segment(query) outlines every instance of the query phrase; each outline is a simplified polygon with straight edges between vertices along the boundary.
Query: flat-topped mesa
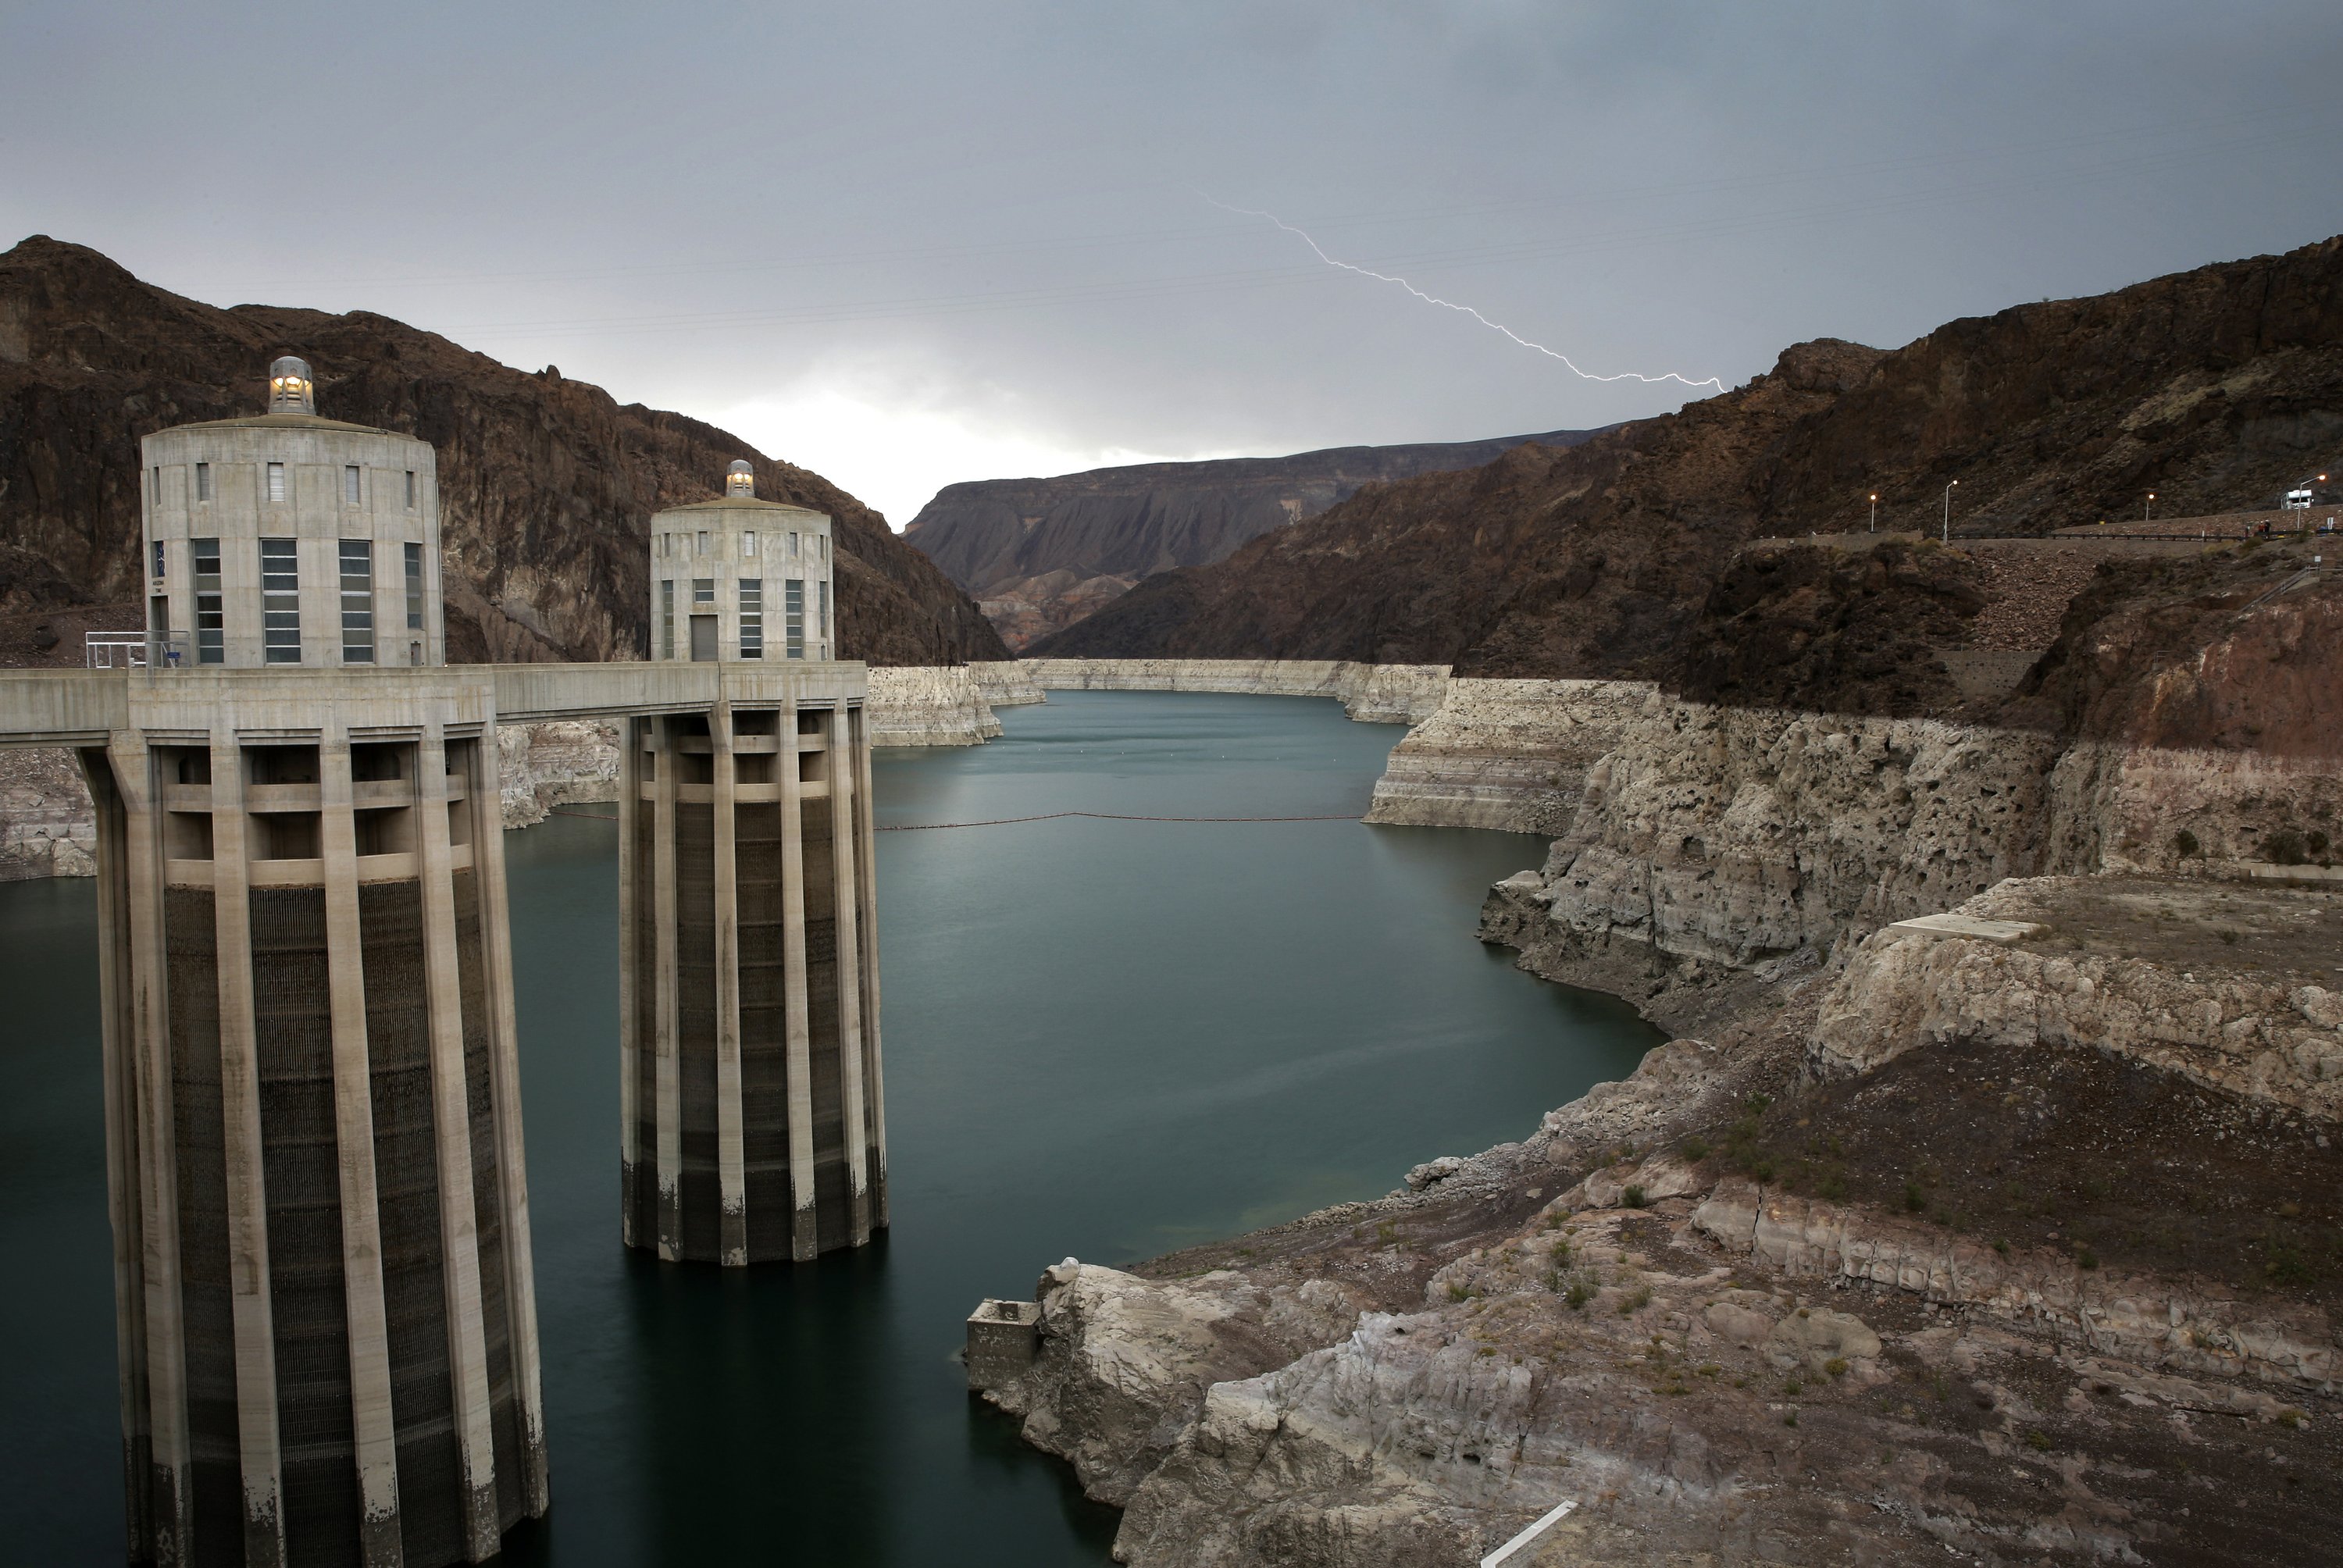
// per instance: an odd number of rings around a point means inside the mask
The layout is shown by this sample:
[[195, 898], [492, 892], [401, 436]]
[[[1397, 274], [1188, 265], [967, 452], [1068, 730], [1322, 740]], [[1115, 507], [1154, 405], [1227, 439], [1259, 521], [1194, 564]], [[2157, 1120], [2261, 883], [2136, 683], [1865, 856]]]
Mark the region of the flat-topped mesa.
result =
[[266, 414], [166, 428], [142, 440], [143, 552], [148, 577], [147, 628], [150, 662], [226, 667], [437, 666], [445, 662], [436, 456], [430, 444], [395, 432], [317, 417], [308, 363], [287, 356], [271, 365]]
[[650, 622], [654, 659], [829, 659], [834, 657], [832, 520], [820, 511], [756, 498], [753, 466], [744, 460], [731, 463], [720, 498], [662, 510], [650, 520]]
[[[622, 1237], [664, 1259], [741, 1265], [866, 1244], [887, 1223], [868, 709], [859, 699], [817, 697], [804, 682], [778, 683], [774, 701], [719, 700], [708, 710], [629, 718], [620, 745]], [[653, 662], [714, 662], [745, 669], [833, 657], [830, 519], [816, 511], [757, 500], [751, 465], [732, 463], [723, 497], [657, 513], [650, 527]]]

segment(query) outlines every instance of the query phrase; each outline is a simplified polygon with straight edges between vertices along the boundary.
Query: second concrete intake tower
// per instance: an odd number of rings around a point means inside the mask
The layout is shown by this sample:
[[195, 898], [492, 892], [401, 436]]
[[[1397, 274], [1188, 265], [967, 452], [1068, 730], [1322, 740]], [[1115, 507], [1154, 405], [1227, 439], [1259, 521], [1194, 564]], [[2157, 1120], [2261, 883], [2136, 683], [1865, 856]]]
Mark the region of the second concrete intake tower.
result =
[[887, 1221], [868, 726], [860, 696], [814, 678], [833, 655], [831, 520], [818, 511], [756, 499], [751, 465], [735, 462], [721, 498], [661, 511], [650, 520], [653, 662], [717, 663], [719, 672], [802, 668], [808, 678], [749, 684], [726, 678], [712, 709], [630, 719], [621, 746], [622, 1214], [626, 1242], [667, 1258], [740, 1265], [865, 1244]]

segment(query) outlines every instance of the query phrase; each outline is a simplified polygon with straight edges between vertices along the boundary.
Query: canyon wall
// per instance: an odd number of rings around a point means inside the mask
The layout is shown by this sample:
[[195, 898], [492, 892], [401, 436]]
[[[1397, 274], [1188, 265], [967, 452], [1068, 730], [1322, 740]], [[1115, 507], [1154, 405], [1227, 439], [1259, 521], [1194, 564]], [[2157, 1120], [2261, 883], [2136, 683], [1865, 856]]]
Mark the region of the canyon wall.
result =
[[1330, 698], [1342, 702], [1350, 718], [1364, 722], [1415, 724], [1438, 710], [1449, 678], [1446, 667], [1377, 665], [1339, 660], [1152, 658], [1147, 659], [1060, 658], [1021, 661], [1034, 683], [1044, 689], [1187, 691]]
[[1423, 473], [1474, 468], [1526, 442], [1563, 447], [1584, 439], [1591, 432], [1560, 431], [1480, 441], [1334, 448], [1282, 457], [1131, 465], [1050, 477], [980, 480], [946, 486], [906, 526], [903, 538], [933, 558], [953, 582], [973, 595], [1009, 644], [1016, 648], [1095, 611], [1153, 572], [1214, 562], [1255, 537], [1317, 514], [1364, 487]]
[[974, 746], [1001, 734], [1001, 725], [992, 712], [981, 683], [969, 666], [871, 669], [866, 711], [873, 747]]

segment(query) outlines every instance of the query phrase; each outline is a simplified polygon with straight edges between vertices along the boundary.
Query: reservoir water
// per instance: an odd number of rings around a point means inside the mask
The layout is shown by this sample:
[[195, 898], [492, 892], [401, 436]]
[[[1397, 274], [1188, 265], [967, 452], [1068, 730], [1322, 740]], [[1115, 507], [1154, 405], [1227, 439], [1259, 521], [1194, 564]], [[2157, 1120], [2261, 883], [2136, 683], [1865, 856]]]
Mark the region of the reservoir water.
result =
[[[1627, 1070], [1659, 1036], [1618, 1001], [1534, 980], [1471, 934], [1485, 887], [1543, 856], [1539, 839], [1462, 830], [1368, 828], [1354, 820], [1185, 823], [1072, 819], [881, 834], [879, 869], [893, 1231], [866, 1252], [742, 1271], [657, 1263], [618, 1244], [615, 823], [564, 815], [507, 839], [553, 1506], [499, 1561], [555, 1565], [739, 1563], [914, 1565], [1104, 1564], [1117, 1514], [1083, 1500], [1065, 1467], [1022, 1446], [1011, 1422], [969, 1398], [953, 1352], [978, 1297], [1029, 1296], [1037, 1272], [1064, 1255], [1120, 1263], [1389, 1191], [1413, 1163], [1526, 1135], [1543, 1111]], [[96, 1563], [121, 1560], [119, 1452], [99, 1082], [93, 886], [75, 880], [0, 885], [0, 1254], [12, 1260], [0, 1314], [0, 1539], [12, 1561]], [[879, 753], [877, 818], [884, 829], [1085, 810], [1139, 816], [1358, 817], [1398, 728], [1352, 724], [1330, 700], [1181, 694], [1053, 693], [1047, 707], [1003, 709], [1006, 736], [978, 749]]]

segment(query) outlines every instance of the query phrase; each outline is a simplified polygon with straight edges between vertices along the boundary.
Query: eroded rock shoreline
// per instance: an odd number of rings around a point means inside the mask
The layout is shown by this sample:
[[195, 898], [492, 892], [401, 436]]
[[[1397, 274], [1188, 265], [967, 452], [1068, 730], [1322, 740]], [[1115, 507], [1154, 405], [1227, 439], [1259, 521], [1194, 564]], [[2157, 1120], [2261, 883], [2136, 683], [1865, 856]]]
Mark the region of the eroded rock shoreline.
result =
[[[1120, 1271], [1069, 1261], [1041, 1276], [1037, 1358], [986, 1393], [1124, 1516], [1115, 1554], [1131, 1564], [1414, 1566], [1469, 1564], [1564, 1499], [1577, 1507], [1513, 1563], [2224, 1563], [2303, 1557], [2339, 1503], [2335, 1262], [2343, 1261], [2336, 1083], [2343, 1081], [2343, 933], [2327, 867], [2266, 859], [2274, 834], [2315, 835], [2343, 806], [2331, 758], [2128, 743], [2038, 729], [1709, 707], [1637, 683], [1447, 681], [1441, 706], [1396, 747], [1371, 819], [1550, 833], [1546, 860], [1491, 890], [1480, 931], [1541, 975], [1620, 993], [1678, 1033], [1630, 1077], [1546, 1115], [1521, 1143], [1421, 1165], [1393, 1194]], [[1972, 918], [1950, 930], [1898, 923], [1945, 910]]]

